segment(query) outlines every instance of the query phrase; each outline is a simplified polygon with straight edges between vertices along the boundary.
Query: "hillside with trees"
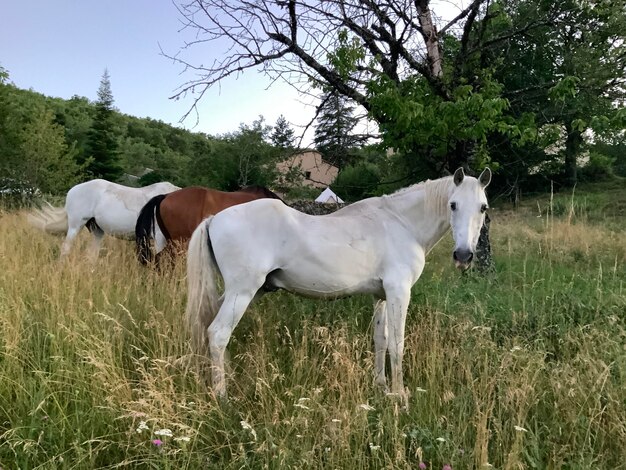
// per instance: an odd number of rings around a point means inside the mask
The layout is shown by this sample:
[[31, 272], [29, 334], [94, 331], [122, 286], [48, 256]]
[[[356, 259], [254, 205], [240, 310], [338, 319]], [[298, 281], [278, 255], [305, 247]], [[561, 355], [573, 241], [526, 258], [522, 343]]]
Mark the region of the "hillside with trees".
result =
[[[473, 0], [458, 16], [444, 24], [430, 0], [375, 2], [346, 1], [325, 3], [264, 0], [257, 3], [214, 0], [210, 7], [223, 15], [206, 15], [207, 1], [180, 2], [180, 13], [191, 29], [202, 28], [208, 38], [192, 47], [215, 43], [231, 45], [223, 60], [182, 89], [180, 94], [201, 90], [230, 76], [235, 65], [243, 71], [261, 66], [273, 78], [301, 74], [301, 90], [320, 97], [312, 127], [315, 131], [315, 144], [326, 160], [341, 168], [333, 189], [348, 201], [391, 191], [424, 179], [442, 176], [462, 165], [470, 174], [490, 165], [496, 174], [490, 192], [504, 194], [516, 201], [524, 194], [569, 188], [578, 183], [626, 175], [624, 144], [626, 85], [626, 10], [623, 2], [499, 0]], [[137, 185], [166, 180], [181, 186], [194, 184], [229, 190], [250, 184], [277, 185], [276, 163], [293, 154], [297, 138], [283, 115], [273, 127], [260, 118], [220, 136], [193, 133], [155, 120], [128, 116], [115, 110], [108, 74], [103, 75], [96, 103], [76, 95], [67, 101], [16, 88], [10, 82], [8, 72], [0, 68], [0, 177], [6, 183], [30, 185], [48, 193], [61, 193], [77, 182], [97, 176]], [[363, 136], [355, 131], [367, 118], [378, 132]], [[265, 46], [254, 53], [240, 47], [241, 41]], [[173, 59], [187, 65], [182, 54]]]

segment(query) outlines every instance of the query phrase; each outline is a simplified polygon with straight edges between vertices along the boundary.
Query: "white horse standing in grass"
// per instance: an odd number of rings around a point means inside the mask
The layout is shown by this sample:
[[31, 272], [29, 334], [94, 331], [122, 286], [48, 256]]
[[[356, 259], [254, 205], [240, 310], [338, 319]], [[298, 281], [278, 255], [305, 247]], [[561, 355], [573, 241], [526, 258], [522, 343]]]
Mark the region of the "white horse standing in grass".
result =
[[[478, 178], [465, 176], [461, 168], [453, 176], [417, 184], [387, 196], [365, 199], [326, 216], [312, 216], [301, 213], [276, 200], [264, 199], [229, 208], [203, 221], [193, 233], [188, 252], [188, 300], [186, 315], [196, 348], [204, 347], [206, 332], [212, 365], [213, 391], [219, 396], [226, 396], [224, 364], [225, 350], [234, 329], [252, 300], [267, 291], [281, 288], [302, 295], [319, 298], [335, 298], [360, 293], [372, 293], [377, 300], [374, 314], [375, 382], [386, 390], [385, 361], [389, 351], [391, 371], [391, 392], [405, 397], [402, 368], [405, 324], [411, 289], [422, 273], [426, 255], [451, 227], [455, 243], [453, 258], [458, 268], [466, 269], [471, 262], [487, 209], [485, 189], [491, 180], [491, 171], [486, 168]], [[220, 297], [217, 291], [216, 276], [219, 272], [224, 280], [224, 294]]]
[[100, 179], [95, 179], [90, 181], [76, 185], [68, 191], [64, 208], [58, 208], [51, 206], [29, 213], [28, 218], [31, 225], [50, 233], [66, 233], [66, 237], [62, 245], [61, 252], [62, 257], [69, 253], [74, 239], [85, 225], [94, 237], [91, 246], [91, 258], [97, 258], [104, 233], [120, 238], [134, 239], [135, 233], [135, 227], [140, 210], [154, 196], [171, 192], [181, 188], [167, 182], [162, 182], [139, 188], [132, 188]]

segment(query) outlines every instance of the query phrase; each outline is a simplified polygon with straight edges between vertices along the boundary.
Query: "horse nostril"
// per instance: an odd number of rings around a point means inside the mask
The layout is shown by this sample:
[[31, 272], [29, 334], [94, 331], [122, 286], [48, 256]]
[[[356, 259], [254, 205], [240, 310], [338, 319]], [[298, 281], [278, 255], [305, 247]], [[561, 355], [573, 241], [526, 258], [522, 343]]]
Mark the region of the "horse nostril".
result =
[[472, 261], [473, 257], [473, 252], [469, 251], [461, 250], [455, 250], [453, 253], [453, 260], [462, 263], [469, 263]]

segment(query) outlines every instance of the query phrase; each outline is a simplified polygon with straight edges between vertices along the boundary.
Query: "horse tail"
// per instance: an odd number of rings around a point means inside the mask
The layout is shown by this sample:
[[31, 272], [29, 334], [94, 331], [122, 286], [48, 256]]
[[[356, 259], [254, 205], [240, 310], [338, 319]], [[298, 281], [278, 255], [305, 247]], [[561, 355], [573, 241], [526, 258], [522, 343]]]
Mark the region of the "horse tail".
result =
[[27, 219], [30, 225], [38, 229], [49, 233], [56, 234], [66, 233], [68, 229], [68, 218], [67, 213], [64, 208], [56, 207], [49, 204], [47, 205], [49, 206], [42, 209], [36, 209], [27, 214]]
[[136, 249], [139, 260], [144, 265], [152, 262], [154, 257], [150, 241], [155, 235], [155, 227], [156, 219], [159, 209], [160, 204], [167, 195], [163, 194], [154, 197], [148, 201], [140, 211], [135, 228], [136, 242]]
[[209, 234], [209, 229], [213, 216], [208, 216], [194, 231], [189, 243], [187, 258], [187, 272], [188, 294], [186, 312], [187, 325], [191, 334], [193, 347], [195, 352], [200, 352], [205, 344], [205, 333], [218, 312], [218, 302], [217, 277], [219, 273], [219, 269], [216, 263]]

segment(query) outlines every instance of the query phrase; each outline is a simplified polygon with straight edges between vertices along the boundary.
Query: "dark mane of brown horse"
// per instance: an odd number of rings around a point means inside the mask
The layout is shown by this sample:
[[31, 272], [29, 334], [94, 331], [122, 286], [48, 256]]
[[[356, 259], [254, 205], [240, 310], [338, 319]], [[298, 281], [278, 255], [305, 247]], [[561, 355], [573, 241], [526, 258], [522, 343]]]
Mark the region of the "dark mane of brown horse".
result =
[[239, 191], [251, 193], [255, 193], [262, 194], [266, 198], [271, 198], [280, 200], [284, 202], [279, 196], [267, 188], [263, 186], [257, 185], [252, 185], [239, 189]]

